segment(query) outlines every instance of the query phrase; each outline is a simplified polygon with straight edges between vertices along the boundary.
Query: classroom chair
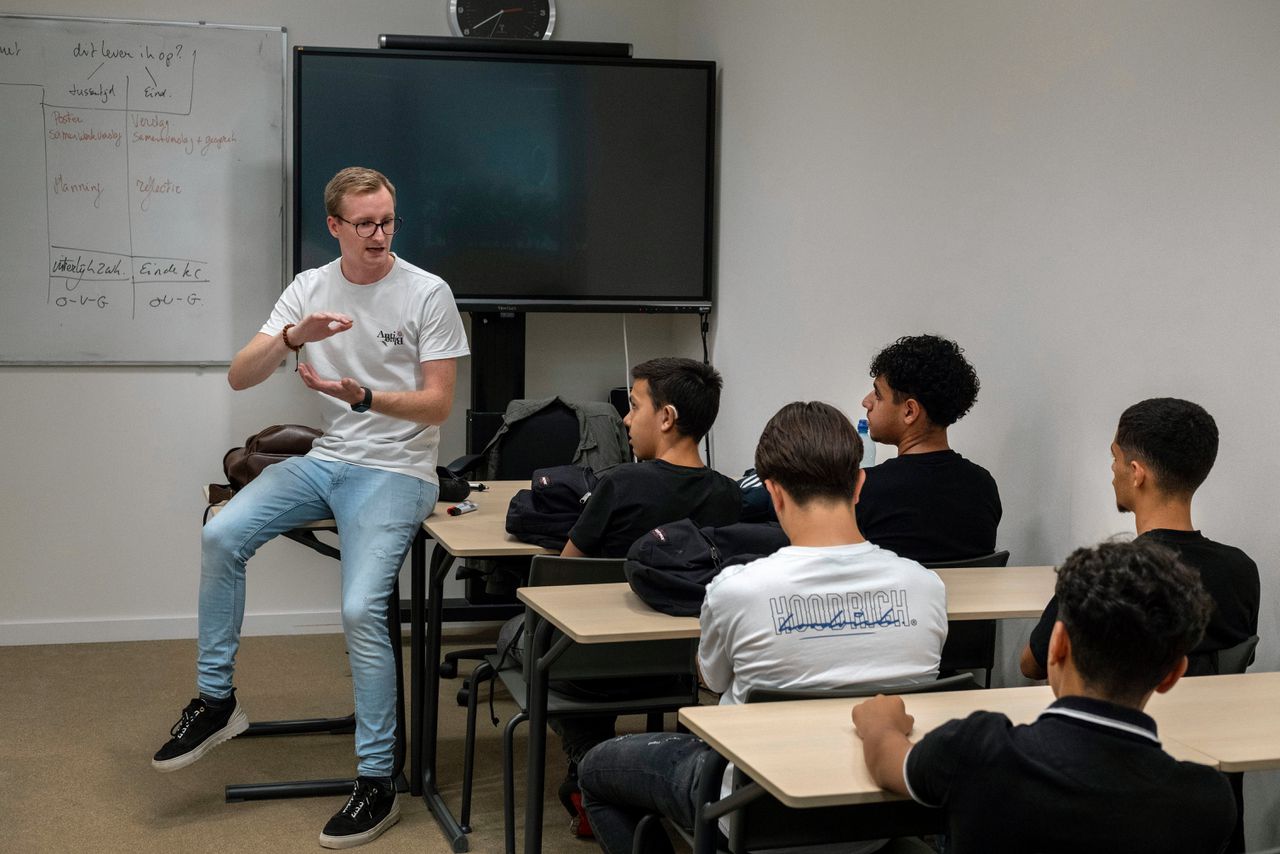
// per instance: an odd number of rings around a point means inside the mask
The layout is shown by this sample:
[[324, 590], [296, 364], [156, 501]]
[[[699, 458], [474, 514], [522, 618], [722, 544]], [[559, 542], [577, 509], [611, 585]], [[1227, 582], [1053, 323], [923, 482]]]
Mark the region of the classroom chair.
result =
[[[1259, 637], [1255, 635], [1228, 649], [1188, 656], [1188, 669], [1185, 676], [1191, 677], [1211, 675], [1243, 674], [1253, 662]], [[1227, 850], [1231, 852], [1244, 851], [1244, 817], [1243, 772], [1224, 772], [1231, 786], [1237, 806], [1237, 823]]]
[[[984, 687], [990, 688], [995, 661], [996, 633], [996, 620], [991, 620], [948, 621], [948, 634], [942, 650], [940, 669], [943, 674], [980, 669], [985, 671]], [[1001, 550], [988, 555], [963, 560], [934, 562], [922, 564], [928, 569], [999, 567], [1007, 566], [1010, 554], [1008, 550]]]
[[[694, 854], [725, 854], [784, 847], [826, 844], [868, 839], [890, 838], [894, 841], [882, 851], [904, 854], [933, 850], [914, 837], [946, 830], [945, 811], [924, 807], [912, 801], [895, 801], [865, 805], [795, 809], [782, 805], [736, 766], [733, 773], [733, 792], [722, 800], [721, 787], [728, 760], [714, 751], [706, 752], [699, 775], [698, 822], [692, 835], [680, 827], [673, 828], [691, 843]], [[749, 689], [746, 703], [817, 699], [870, 697], [879, 694], [907, 694], [976, 689], [977, 685], [971, 673], [967, 672], [929, 682], [906, 686], [866, 684], [837, 689]], [[640, 820], [633, 844], [633, 852], [644, 852], [648, 833], [664, 833], [661, 817], [653, 813]], [[726, 813], [735, 813], [727, 850], [718, 848], [718, 819]]]
[[[596, 447], [590, 432], [581, 424], [575, 410], [556, 397], [532, 414], [516, 420], [514, 414], [525, 410], [537, 402], [520, 399], [509, 402], [499, 433], [484, 440], [486, 444], [481, 452], [460, 457], [447, 467], [455, 473], [496, 480], [530, 480], [535, 469], [582, 462], [586, 444]], [[528, 574], [529, 561], [526, 557], [469, 561], [457, 571], [457, 577], [466, 583], [468, 601], [495, 600], [511, 603], [511, 616], [521, 611], [510, 592], [494, 594], [487, 589], [493, 587], [509, 587], [512, 592]], [[442, 678], [456, 678], [459, 660], [482, 660], [496, 650], [490, 647], [452, 651], [444, 656], [439, 672]], [[607, 424], [592, 429], [625, 433], [622, 423], [608, 404], [573, 404], [588, 409]], [[621, 446], [609, 450], [613, 464], [625, 461]], [[465, 682], [457, 697], [459, 705], [465, 705], [469, 682]]]
[[1248, 638], [1235, 646], [1226, 649], [1205, 653], [1189, 655], [1186, 676], [1240, 674], [1244, 673], [1254, 660], [1259, 637], [1255, 635]]
[[[697, 703], [696, 657], [697, 639], [571, 646], [553, 664], [548, 674], [552, 687], [548, 697], [548, 718], [557, 717], [646, 714], [650, 731], [661, 730], [661, 715]], [[519, 725], [528, 719], [528, 686], [532, 671], [531, 656], [525, 656], [522, 665], [512, 666], [509, 656], [491, 655], [473, 671], [468, 706], [460, 823], [468, 833], [474, 762], [476, 721], [479, 691], [474, 689], [495, 675], [509, 692], [520, 710], [506, 724], [503, 740], [504, 824], [505, 851], [515, 852], [514, 805], [514, 735]], [[576, 558], [537, 556], [532, 559], [528, 586], [541, 586], [625, 582], [624, 559]], [[633, 678], [645, 680], [675, 677], [657, 693], [623, 698], [595, 699], [557, 689], [556, 682], [588, 683], [593, 679]], [[526, 610], [525, 638], [531, 638], [540, 618], [531, 610]]]

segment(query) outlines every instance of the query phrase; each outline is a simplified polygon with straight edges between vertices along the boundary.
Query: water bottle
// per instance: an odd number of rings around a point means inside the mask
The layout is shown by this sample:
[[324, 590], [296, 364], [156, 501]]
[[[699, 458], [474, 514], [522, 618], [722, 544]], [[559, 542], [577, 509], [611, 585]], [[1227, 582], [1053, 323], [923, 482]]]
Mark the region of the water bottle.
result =
[[869, 433], [869, 425], [867, 419], [860, 419], [857, 425], [857, 432], [862, 443], [863, 449], [863, 455], [861, 463], [862, 468], [870, 467], [875, 465], [875, 457], [876, 449], [875, 444], [871, 439]]

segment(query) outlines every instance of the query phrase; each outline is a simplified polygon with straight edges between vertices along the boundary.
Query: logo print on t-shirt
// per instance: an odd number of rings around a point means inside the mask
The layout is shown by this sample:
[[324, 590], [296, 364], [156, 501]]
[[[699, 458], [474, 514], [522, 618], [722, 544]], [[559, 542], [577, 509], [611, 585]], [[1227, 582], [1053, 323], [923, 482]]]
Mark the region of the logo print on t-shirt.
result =
[[775, 631], [779, 635], [795, 634], [810, 637], [828, 637], [840, 635], [868, 634], [883, 628], [908, 627], [914, 624], [909, 615], [906, 589], [883, 590], [803, 595], [799, 594], [771, 598], [769, 602]]
[[385, 346], [398, 345], [402, 345], [405, 343], [403, 334], [397, 330], [391, 331], [379, 331], [377, 337]]

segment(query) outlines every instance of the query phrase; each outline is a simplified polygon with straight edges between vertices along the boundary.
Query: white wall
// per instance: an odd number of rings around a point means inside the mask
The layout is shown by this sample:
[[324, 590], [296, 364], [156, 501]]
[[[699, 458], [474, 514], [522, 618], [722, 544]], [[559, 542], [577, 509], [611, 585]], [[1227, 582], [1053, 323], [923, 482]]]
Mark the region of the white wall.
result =
[[953, 429], [953, 445], [991, 469], [1001, 487], [1006, 512], [1000, 538], [1017, 562], [1059, 562], [1070, 548], [1131, 528], [1132, 519], [1116, 515], [1109, 487], [1108, 446], [1120, 410], [1142, 397], [1173, 394], [1201, 402], [1218, 418], [1223, 441], [1217, 466], [1196, 500], [1196, 521], [1212, 536], [1242, 546], [1264, 566], [1263, 666], [1280, 664], [1274, 592], [1280, 531], [1268, 521], [1280, 495], [1280, 457], [1272, 449], [1269, 426], [1280, 421], [1275, 320], [1280, 304], [1280, 3], [1161, 3], [1118, 3], [749, 2], [682, 6], [681, 53], [717, 60], [722, 65], [719, 279], [713, 353], [729, 388], [717, 431], [721, 469], [745, 467], [764, 421], [779, 405], [795, 398], [825, 398], [857, 414], [872, 354], [899, 335], [935, 330], [960, 340], [978, 369], [983, 387], [976, 409]]
[[[202, 484], [221, 480], [222, 453], [265, 425], [282, 422], [317, 423], [315, 403], [290, 370], [282, 370], [257, 389], [233, 394], [221, 369], [143, 367], [0, 367], [0, 429], [4, 487], [0, 500], [0, 644], [194, 637]], [[216, 17], [217, 22], [287, 27], [290, 47], [303, 44], [374, 47], [379, 32], [448, 35], [445, 0], [385, 0], [377, 4], [328, 0], [226, 0], [215, 9], [193, 0], [106, 3], [72, 0], [55, 3], [14, 0], [5, 12], [188, 21]], [[621, 316], [594, 315], [532, 315], [528, 321], [527, 393], [600, 399], [624, 378]], [[269, 543], [250, 564], [246, 632], [339, 631], [337, 566], [293, 543]], [[593, 0], [589, 3], [565, 3], [558, 15], [556, 37], [571, 40], [632, 42], [638, 57], [671, 57], [675, 33], [674, 0]], [[627, 320], [632, 360], [674, 351], [697, 355], [696, 319], [689, 317], [632, 317]], [[453, 415], [443, 434], [442, 460], [463, 452], [470, 363], [464, 359]], [[246, 342], [257, 327], [244, 329]]]
[[[741, 470], [768, 415], [791, 399], [826, 399], [857, 415], [872, 354], [900, 335], [934, 330], [960, 340], [978, 369], [983, 385], [976, 409], [953, 430], [953, 445], [993, 471], [1006, 508], [999, 538], [1017, 563], [1057, 563], [1076, 546], [1132, 529], [1132, 519], [1116, 514], [1109, 485], [1108, 445], [1121, 409], [1146, 396], [1169, 395], [1198, 400], [1219, 420], [1221, 448], [1217, 466], [1196, 499], [1195, 520], [1210, 536], [1242, 547], [1258, 561], [1264, 578], [1258, 670], [1280, 666], [1276, 555], [1280, 553], [1280, 459], [1270, 432], [1279, 421], [1277, 321], [1280, 293], [1280, 4], [1244, 2], [841, 2], [741, 0], [682, 6], [680, 53], [721, 63], [719, 294], [712, 351], [729, 389], [717, 431], [721, 470]], [[1250, 842], [1277, 845], [1275, 774], [1248, 776]], [[1006, 683], [1029, 626], [1005, 626]]]

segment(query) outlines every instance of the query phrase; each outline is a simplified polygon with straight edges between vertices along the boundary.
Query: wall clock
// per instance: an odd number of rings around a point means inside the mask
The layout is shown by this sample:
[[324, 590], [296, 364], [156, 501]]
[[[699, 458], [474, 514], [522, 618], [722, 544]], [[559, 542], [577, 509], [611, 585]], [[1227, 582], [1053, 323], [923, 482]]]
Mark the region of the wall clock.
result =
[[556, 16], [555, 0], [449, 0], [449, 24], [454, 36], [481, 38], [540, 40], [551, 38]]

